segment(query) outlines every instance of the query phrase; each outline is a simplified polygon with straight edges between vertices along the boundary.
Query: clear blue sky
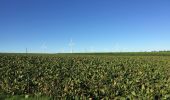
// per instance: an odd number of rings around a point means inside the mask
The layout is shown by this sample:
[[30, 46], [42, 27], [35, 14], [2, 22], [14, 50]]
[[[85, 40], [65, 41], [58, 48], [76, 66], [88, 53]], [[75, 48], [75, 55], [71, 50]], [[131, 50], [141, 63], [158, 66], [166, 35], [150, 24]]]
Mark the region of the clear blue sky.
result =
[[69, 52], [70, 50], [69, 43], [71, 38], [74, 41], [73, 52], [94, 51], [137, 51], [160, 50], [170, 50], [170, 0], [0, 0], [0, 52], [24, 52], [27, 47], [29, 52]]

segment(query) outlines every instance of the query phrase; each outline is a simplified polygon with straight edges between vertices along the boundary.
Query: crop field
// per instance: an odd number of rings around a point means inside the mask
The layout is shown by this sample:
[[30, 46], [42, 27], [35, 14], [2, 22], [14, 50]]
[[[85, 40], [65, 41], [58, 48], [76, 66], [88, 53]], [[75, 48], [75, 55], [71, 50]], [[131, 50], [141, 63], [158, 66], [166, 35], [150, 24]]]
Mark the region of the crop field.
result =
[[159, 100], [165, 100], [170, 99], [170, 53], [166, 53], [140, 53], [100, 54], [0, 54], [0, 99], [13, 100], [27, 99], [28, 100], [54, 100], [66, 99], [69, 100], [108, 100]]

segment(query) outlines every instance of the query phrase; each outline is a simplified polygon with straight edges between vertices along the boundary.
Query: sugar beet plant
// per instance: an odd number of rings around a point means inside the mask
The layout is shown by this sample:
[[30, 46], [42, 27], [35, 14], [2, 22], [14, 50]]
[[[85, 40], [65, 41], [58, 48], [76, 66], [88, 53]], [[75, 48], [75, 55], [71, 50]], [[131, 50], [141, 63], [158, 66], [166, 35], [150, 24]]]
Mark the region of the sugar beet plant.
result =
[[110, 55], [104, 56], [90, 56], [86, 55], [80, 56], [69, 56], [65, 55], [65, 56], [48, 55], [44, 56], [38, 55], [26, 55], [28, 56], [20, 55], [0, 55], [0, 95], [27, 95], [35, 97], [38, 95], [47, 96], [53, 99], [116, 99], [164, 99], [170, 99], [170, 56], [108, 56]]

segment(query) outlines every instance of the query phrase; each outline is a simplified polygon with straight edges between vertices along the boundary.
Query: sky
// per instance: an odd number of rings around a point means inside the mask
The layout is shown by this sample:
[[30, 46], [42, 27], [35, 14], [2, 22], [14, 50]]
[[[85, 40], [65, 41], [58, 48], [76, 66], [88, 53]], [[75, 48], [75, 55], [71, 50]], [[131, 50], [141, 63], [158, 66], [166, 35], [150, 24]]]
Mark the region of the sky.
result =
[[170, 50], [170, 0], [0, 0], [0, 52], [25, 52], [27, 47], [28, 52], [44, 52], [48, 53], [67, 52], [71, 52], [71, 47], [74, 52], [125, 52], [123, 51], [132, 52], [137, 51]]

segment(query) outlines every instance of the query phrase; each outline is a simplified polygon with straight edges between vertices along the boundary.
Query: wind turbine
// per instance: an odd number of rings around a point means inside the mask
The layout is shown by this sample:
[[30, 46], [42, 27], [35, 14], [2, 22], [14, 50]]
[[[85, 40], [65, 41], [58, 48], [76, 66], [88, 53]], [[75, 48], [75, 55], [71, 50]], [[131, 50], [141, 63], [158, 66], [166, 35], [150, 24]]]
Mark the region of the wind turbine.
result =
[[90, 52], [93, 53], [94, 51], [94, 49], [92, 45], [90, 48]]
[[45, 52], [46, 54], [46, 51], [47, 47], [45, 42], [44, 42], [41, 47], [44, 54]]
[[70, 53], [73, 53], [73, 46], [75, 45], [72, 40], [71, 38], [69, 44], [70, 49]]

